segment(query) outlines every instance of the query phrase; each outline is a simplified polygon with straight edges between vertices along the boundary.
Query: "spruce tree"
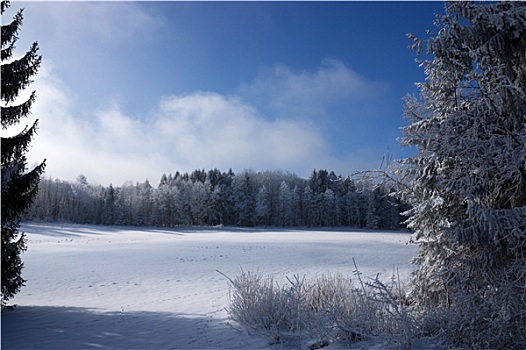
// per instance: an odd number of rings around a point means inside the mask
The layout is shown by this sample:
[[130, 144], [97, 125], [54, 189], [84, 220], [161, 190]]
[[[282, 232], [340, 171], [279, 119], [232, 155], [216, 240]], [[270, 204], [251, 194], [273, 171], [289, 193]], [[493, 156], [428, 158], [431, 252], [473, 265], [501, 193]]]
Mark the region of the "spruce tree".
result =
[[[14, 136], [1, 138], [1, 236], [2, 304], [14, 296], [24, 284], [25, 280], [20, 276], [23, 265], [20, 255], [26, 248], [25, 235], [19, 231], [21, 217], [31, 204], [36, 193], [40, 177], [44, 170], [45, 161], [30, 171], [26, 169], [26, 154], [30, 143], [37, 129], [38, 119], [30, 127], [26, 127], [20, 132]], [[37, 94], [33, 91], [25, 102], [19, 103], [18, 96], [31, 82], [30, 78], [36, 74], [41, 62], [41, 56], [37, 55], [39, 45], [35, 42], [24, 56], [18, 59], [13, 59], [13, 53], [17, 39], [17, 34], [23, 21], [23, 10], [19, 10], [10, 23], [1, 26], [1, 124], [3, 130], [20, 123], [21, 118], [27, 117]], [[1, 1], [1, 11], [2, 15], [9, 5], [9, 1]]]
[[[432, 58], [421, 63], [427, 76], [426, 81], [418, 84], [420, 97], [407, 97], [404, 113], [411, 124], [404, 128], [403, 144], [416, 147], [418, 154], [403, 161], [400, 171], [406, 185], [400, 194], [413, 206], [408, 223], [415, 233], [414, 239], [421, 248], [414, 262], [418, 265], [411, 282], [413, 299], [417, 304], [443, 308], [459, 317], [456, 329], [459, 335], [450, 337], [460, 346], [472, 348], [523, 348], [526, 344], [526, 173], [526, 2], [507, 2], [483, 4], [471, 2], [446, 2], [446, 14], [438, 18], [438, 33], [427, 41], [427, 52]], [[415, 49], [420, 52], [426, 42], [413, 37]], [[467, 338], [472, 343], [462, 344]]]

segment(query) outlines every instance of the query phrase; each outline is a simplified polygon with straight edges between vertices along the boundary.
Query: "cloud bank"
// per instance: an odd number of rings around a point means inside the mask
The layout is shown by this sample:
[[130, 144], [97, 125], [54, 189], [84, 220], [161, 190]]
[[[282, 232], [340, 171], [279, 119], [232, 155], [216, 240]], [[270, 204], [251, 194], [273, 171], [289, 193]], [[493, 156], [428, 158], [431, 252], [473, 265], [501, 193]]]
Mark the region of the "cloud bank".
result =
[[[350, 161], [363, 163], [359, 156], [351, 154], [338, 158], [332, 156], [330, 142], [315, 123], [307, 119], [293, 118], [270, 118], [244, 99], [237, 95], [230, 96], [208, 91], [197, 91], [180, 95], [171, 95], [161, 98], [148, 115], [138, 117], [125, 114], [118, 104], [102, 109], [75, 111], [75, 102], [78, 98], [71, 91], [57, 76], [49, 66], [43, 66], [35, 85], [38, 97], [33, 109], [33, 114], [40, 119], [40, 129], [29, 155], [30, 164], [47, 157], [47, 176], [73, 181], [79, 174], [84, 174], [90, 182], [119, 185], [128, 180], [141, 181], [148, 178], [154, 185], [163, 173], [216, 167], [224, 171], [231, 168], [235, 171], [251, 168], [257, 170], [269, 170], [278, 169], [295, 172], [304, 177], [314, 168], [326, 168], [344, 171]], [[293, 87], [288, 87], [288, 96], [296, 96], [303, 99], [305, 93], [313, 99], [322, 99], [327, 90], [306, 91], [303, 84], [298, 84], [298, 91]], [[287, 80], [296, 81], [306, 77], [288, 74]], [[281, 109], [293, 108], [287, 103], [282, 101]], [[297, 104], [297, 99], [290, 97], [290, 104]]]
[[46, 176], [73, 181], [82, 173], [93, 183], [120, 185], [128, 180], [157, 182], [163, 173], [216, 167], [224, 171], [230, 168], [237, 172], [244, 169], [292, 171], [301, 176], [308, 176], [312, 169], [324, 168], [345, 174], [378, 166], [383, 152], [372, 146], [364, 148], [363, 138], [370, 144], [383, 142], [377, 130], [370, 131], [379, 115], [376, 105], [387, 88], [385, 84], [368, 79], [336, 59], [327, 58], [311, 70], [299, 70], [283, 64], [262, 68], [252, 81], [230, 84], [238, 87], [228, 91], [185, 91], [182, 81], [175, 79], [173, 85], [157, 86], [159, 72], [176, 77], [170, 66], [154, 74], [150, 67], [156, 62], [142, 58], [162, 53], [154, 51], [156, 39], [176, 47], [185, 33], [171, 30], [164, 16], [139, 3], [66, 3], [56, 6], [45, 3], [32, 3], [21, 35], [20, 54], [32, 38], [38, 38], [44, 59], [39, 73], [29, 91], [37, 90], [37, 99], [32, 112], [40, 121], [40, 127], [28, 156], [29, 166], [47, 158]]

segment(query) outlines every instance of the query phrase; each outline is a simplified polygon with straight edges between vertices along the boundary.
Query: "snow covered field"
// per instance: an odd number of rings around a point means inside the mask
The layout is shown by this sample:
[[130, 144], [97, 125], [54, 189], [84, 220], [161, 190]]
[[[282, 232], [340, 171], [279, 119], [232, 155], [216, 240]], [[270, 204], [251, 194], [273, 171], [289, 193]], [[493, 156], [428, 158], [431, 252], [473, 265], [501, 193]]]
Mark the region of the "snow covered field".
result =
[[412, 268], [408, 261], [415, 255], [417, 247], [407, 243], [409, 234], [399, 233], [354, 231], [217, 228], [198, 228], [162, 229], [25, 223], [22, 228], [28, 238], [28, 251], [22, 255], [25, 266], [23, 273], [27, 286], [9, 303], [18, 305], [15, 310], [2, 311], [2, 349], [252, 349], [271, 348], [264, 340], [235, 329], [225, 310], [229, 302], [229, 283], [216, 269], [232, 278], [244, 270], [260, 270], [278, 280], [297, 273], [308, 278], [325, 273], [341, 273], [352, 276], [354, 258], [364, 275], [373, 277], [378, 273], [387, 280], [391, 277], [394, 265], [398, 268], [402, 279], [406, 278]]

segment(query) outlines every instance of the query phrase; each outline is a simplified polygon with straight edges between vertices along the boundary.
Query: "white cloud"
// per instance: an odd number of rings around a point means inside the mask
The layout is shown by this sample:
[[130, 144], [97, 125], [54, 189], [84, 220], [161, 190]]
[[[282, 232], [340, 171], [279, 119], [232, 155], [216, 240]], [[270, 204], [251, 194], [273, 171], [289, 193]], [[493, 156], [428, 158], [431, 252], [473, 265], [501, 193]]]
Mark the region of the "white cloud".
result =
[[[163, 173], [216, 167], [224, 171], [231, 168], [235, 171], [251, 168], [258, 170], [269, 170], [278, 169], [295, 172], [301, 176], [307, 176], [313, 168], [324, 168], [347, 174], [357, 169], [352, 165], [365, 169], [376, 167], [378, 162], [372, 151], [360, 150], [337, 157], [333, 156], [329, 140], [311, 120], [290, 118], [269, 118], [253, 105], [236, 95], [228, 96], [212, 92], [198, 91], [182, 95], [172, 95], [160, 99], [158, 106], [153, 106], [149, 114], [139, 118], [126, 115], [117, 103], [103, 109], [96, 107], [92, 110], [76, 111], [77, 98], [65, 84], [55, 76], [48, 60], [43, 65], [34, 85], [38, 95], [33, 111], [34, 116], [40, 118], [40, 128], [28, 156], [29, 164], [34, 164], [47, 157], [47, 176], [73, 181], [80, 174], [86, 175], [89, 181], [95, 183], [120, 185], [126, 181], [142, 181], [147, 178], [155, 185]], [[296, 81], [317, 80], [321, 83], [325, 80], [338, 80], [330, 74], [320, 73], [311, 75], [289, 76], [291, 85]], [[327, 89], [331, 89], [329, 82], [325, 82]]]
[[61, 81], [55, 78], [48, 68], [42, 71], [35, 85], [39, 95], [32, 111], [40, 120], [40, 128], [29, 155], [30, 165], [47, 157], [47, 176], [73, 181], [80, 174], [86, 175], [89, 181], [104, 184], [112, 183], [120, 185], [126, 180], [141, 181], [147, 178], [154, 184], [163, 173], [217, 167], [225, 171], [229, 168], [239, 171], [250, 167], [259, 170], [276, 169], [308, 171], [316, 166], [318, 160], [327, 156], [329, 149], [327, 143], [314, 126], [306, 122], [285, 120], [267, 121], [251, 106], [236, 97], [230, 97], [210, 92], [196, 92], [186, 95], [165, 97], [149, 118], [138, 120], [124, 114], [117, 105], [105, 110], [87, 111], [77, 114], [70, 102], [76, 100]]
[[106, 111], [92, 112], [88, 111], [81, 113], [74, 108], [76, 98], [60, 79], [55, 76], [49, 64], [43, 64], [33, 87], [37, 90], [37, 99], [32, 110], [34, 118], [39, 118], [39, 130], [31, 144], [31, 148], [28, 154], [28, 162], [30, 166], [47, 158], [46, 175], [55, 178], [72, 181], [80, 174], [86, 175], [91, 182], [106, 184], [112, 183], [121, 184], [127, 179], [141, 181], [147, 177], [151, 179], [152, 172], [146, 167], [152, 166], [156, 156], [143, 157], [142, 153], [137, 151], [145, 144], [137, 137], [141, 129], [139, 123], [119, 113], [116, 108]]
[[186, 96], [173, 96], [164, 100], [161, 105], [161, 116], [157, 121], [159, 130], [163, 132], [166, 140], [171, 136], [174, 153], [183, 157], [181, 161], [190, 164], [215, 164], [222, 167], [233, 167], [239, 169], [246, 167], [264, 168], [280, 168], [295, 167], [317, 156], [328, 152], [328, 145], [319, 133], [315, 130], [314, 126], [304, 122], [294, 122], [283, 120], [267, 121], [252, 107], [244, 103], [235, 97], [228, 97], [209, 92], [197, 92]]
[[270, 107], [274, 113], [283, 116], [299, 118], [312, 117], [322, 117], [327, 115], [327, 111], [336, 106], [346, 105], [351, 113], [355, 109], [372, 100], [386, 91], [387, 87], [384, 83], [371, 81], [361, 76], [342, 62], [335, 59], [325, 59], [315, 71], [305, 71], [297, 72], [282, 64], [278, 64], [270, 69], [262, 69], [256, 79], [250, 83], [242, 85], [239, 91], [240, 94], [252, 100], [258, 101], [260, 105]]

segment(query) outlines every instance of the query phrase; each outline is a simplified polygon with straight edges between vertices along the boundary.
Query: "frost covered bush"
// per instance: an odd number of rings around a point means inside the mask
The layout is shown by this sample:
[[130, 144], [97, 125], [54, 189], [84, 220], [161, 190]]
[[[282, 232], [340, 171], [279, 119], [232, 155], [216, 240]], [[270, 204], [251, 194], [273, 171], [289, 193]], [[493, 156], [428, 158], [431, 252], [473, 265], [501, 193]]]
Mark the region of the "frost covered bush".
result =
[[233, 320], [250, 330], [266, 338], [272, 343], [292, 343], [302, 347], [317, 348], [325, 346], [335, 341], [342, 342], [350, 346], [354, 342], [379, 337], [385, 342], [385, 349], [403, 349], [410, 348], [412, 342], [417, 335], [417, 328], [408, 308], [400, 296], [402, 292], [398, 283], [386, 285], [377, 278], [367, 282], [362, 281], [358, 274], [358, 285], [354, 284], [352, 279], [339, 275], [323, 275], [310, 282], [296, 275], [287, 279], [287, 283], [280, 285], [271, 276], [264, 278], [260, 272], [243, 272], [233, 279], [229, 279], [232, 289], [231, 301], [228, 311]]
[[271, 277], [264, 278], [260, 272], [244, 271], [233, 279], [229, 279], [233, 291], [228, 311], [233, 320], [253, 331], [257, 331], [264, 335], [271, 343], [282, 342], [284, 338], [304, 328], [304, 292], [303, 280], [298, 280], [288, 288], [283, 288]]

